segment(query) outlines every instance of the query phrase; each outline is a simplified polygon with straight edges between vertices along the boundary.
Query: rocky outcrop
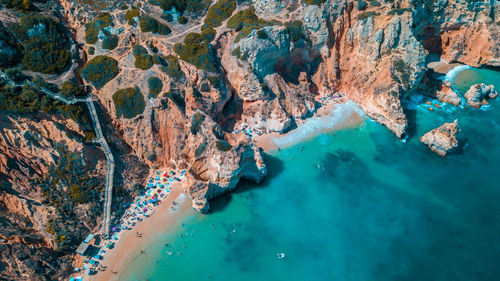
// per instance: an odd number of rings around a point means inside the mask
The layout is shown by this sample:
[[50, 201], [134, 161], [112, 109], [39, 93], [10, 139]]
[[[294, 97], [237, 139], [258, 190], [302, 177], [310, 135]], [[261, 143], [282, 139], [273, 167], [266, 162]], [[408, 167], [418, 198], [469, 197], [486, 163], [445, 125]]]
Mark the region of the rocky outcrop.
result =
[[[233, 190], [241, 178], [253, 181], [259, 183], [263, 179], [267, 172], [261, 153], [261, 149], [257, 148], [245, 135], [241, 134], [239, 136], [233, 135], [225, 136], [219, 126], [210, 117], [197, 112], [191, 118], [203, 118], [202, 124], [195, 130], [192, 130], [186, 141], [189, 145], [186, 146], [183, 151], [187, 157], [189, 164], [185, 188], [187, 192], [193, 200], [193, 208], [203, 212], [208, 210], [209, 206], [208, 200], [216, 197], [222, 194]], [[195, 126], [193, 122], [191, 126]]]
[[493, 85], [488, 85], [488, 86], [482, 83], [480, 84], [476, 84], [470, 87], [470, 89], [466, 92], [464, 96], [466, 99], [468, 104], [474, 108], [478, 108], [482, 105], [484, 105], [488, 104], [487, 100], [495, 98], [499, 95], [498, 94], [497, 90], [496, 92]]
[[444, 81], [436, 93], [435, 96], [439, 101], [452, 104], [456, 106], [459, 106], [461, 102], [461, 99], [456, 92], [452, 89], [451, 85], [448, 81]]
[[441, 126], [437, 128], [430, 131], [420, 138], [420, 141], [428, 146], [432, 151], [441, 156], [445, 156], [452, 151], [458, 147], [459, 143], [455, 135], [460, 131], [457, 119], [453, 123], [445, 123]]

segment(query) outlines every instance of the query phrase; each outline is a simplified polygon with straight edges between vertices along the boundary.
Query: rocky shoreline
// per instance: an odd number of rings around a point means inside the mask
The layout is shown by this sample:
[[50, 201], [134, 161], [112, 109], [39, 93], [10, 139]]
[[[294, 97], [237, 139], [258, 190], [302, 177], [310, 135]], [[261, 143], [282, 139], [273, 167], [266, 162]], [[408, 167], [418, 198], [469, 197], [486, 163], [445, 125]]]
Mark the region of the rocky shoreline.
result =
[[[476, 67], [500, 67], [500, 5], [476, 1], [369, 1], [377, 4], [345, 0], [306, 1], [276, 0], [241, 2], [228, 0], [233, 8], [225, 17], [208, 20], [209, 6], [180, 7], [184, 14], [164, 12], [165, 6], [129, 1], [108, 1], [104, 7], [63, 0], [58, 2], [34, 3], [39, 15], [61, 23], [71, 47], [65, 54], [70, 62], [60, 73], [43, 74], [39, 78], [71, 93], [78, 91], [64, 83], [84, 84], [99, 105], [97, 110], [104, 123], [103, 129], [117, 162], [113, 208], [115, 216], [120, 216], [120, 202], [134, 197], [144, 183], [148, 170], [163, 168], [187, 170], [185, 192], [192, 200], [195, 210], [208, 211], [210, 199], [235, 189], [241, 178], [261, 183], [267, 172], [262, 150], [252, 140], [252, 135], [285, 135], [316, 117], [322, 106], [320, 97], [332, 98], [342, 92], [343, 99], [353, 101], [369, 117], [388, 128], [398, 139], [408, 137], [407, 103], [416, 92], [458, 106], [463, 101], [432, 67], [429, 62], [444, 61]], [[0, 121], [0, 209], [6, 220], [0, 230], [2, 252], [1, 259], [5, 265], [0, 278], [38, 280], [40, 270], [45, 270], [45, 276], [66, 276], [76, 241], [100, 226], [102, 196], [98, 182], [87, 196], [73, 182], [42, 186], [36, 182], [47, 180], [48, 171], [65, 171], [61, 160], [65, 155], [93, 171], [101, 178], [105, 172], [104, 157], [92, 142], [92, 128], [61, 113], [13, 111], [3, 109]], [[9, 46], [2, 55], [16, 54], [17, 25], [26, 7], [2, 7], [0, 11], [0, 46]], [[498, 94], [490, 86], [478, 85], [464, 95], [470, 107], [479, 107]], [[452, 127], [444, 139], [435, 131], [423, 139], [440, 155], [456, 145]], [[63, 255], [46, 265], [36, 266], [24, 257], [29, 247], [43, 260], [47, 252]], [[34, 95], [30, 89], [11, 89], [1, 83], [2, 96], [30, 98]], [[47, 198], [47, 189], [67, 198], [79, 198], [69, 208], [61, 198]], [[90, 183], [84, 175], [75, 175], [75, 181]], [[32, 75], [37, 72], [25, 68], [23, 73]], [[73, 170], [89, 171], [75, 164]], [[25, 233], [34, 233], [30, 240]], [[21, 61], [16, 67], [25, 67]]]

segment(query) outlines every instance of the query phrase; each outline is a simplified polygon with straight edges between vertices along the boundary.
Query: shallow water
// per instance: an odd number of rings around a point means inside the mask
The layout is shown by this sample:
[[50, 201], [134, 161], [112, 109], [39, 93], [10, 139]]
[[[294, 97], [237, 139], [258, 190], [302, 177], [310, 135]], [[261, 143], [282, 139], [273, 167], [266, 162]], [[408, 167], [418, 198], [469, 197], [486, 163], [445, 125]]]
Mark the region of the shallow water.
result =
[[[207, 216], [192, 212], [183, 217], [183, 225], [165, 234], [132, 262], [120, 280], [340, 280], [497, 280], [500, 275], [500, 187], [498, 179], [500, 163], [500, 100], [496, 100], [485, 110], [447, 106], [431, 112], [426, 104], [419, 105], [414, 113], [416, 124], [413, 137], [404, 144], [382, 126], [372, 121], [367, 121], [358, 127], [321, 135], [308, 142], [273, 153], [267, 157], [270, 175], [263, 185], [241, 184], [235, 192], [212, 203], [213, 212]], [[462, 129], [463, 153], [440, 158], [417, 140], [419, 136], [443, 123], [458, 119]], [[500, 90], [500, 73], [488, 70], [469, 69], [461, 72], [455, 78], [455, 86], [462, 94], [471, 83], [494, 81]], [[277, 259], [276, 254], [283, 252], [287, 256], [283, 259]]]

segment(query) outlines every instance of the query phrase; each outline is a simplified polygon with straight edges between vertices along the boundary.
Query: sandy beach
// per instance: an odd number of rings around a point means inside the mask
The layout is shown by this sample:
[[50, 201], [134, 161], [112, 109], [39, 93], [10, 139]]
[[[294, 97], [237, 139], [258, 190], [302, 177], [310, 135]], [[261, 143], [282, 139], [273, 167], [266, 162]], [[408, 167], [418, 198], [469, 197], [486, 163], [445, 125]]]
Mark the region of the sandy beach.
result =
[[345, 108], [349, 103], [343, 103], [331, 102], [318, 109], [318, 110], [313, 117], [307, 119], [300, 124], [293, 130], [285, 134], [272, 133], [254, 136], [253, 139], [254, 143], [266, 152], [288, 147], [301, 142], [311, 139], [320, 134], [327, 133], [355, 126], [363, 122], [363, 118], [357, 110]]
[[[103, 271], [98, 271], [97, 275], [87, 276], [85, 280], [118, 280], [120, 275], [131, 261], [145, 248], [153, 241], [175, 224], [182, 215], [191, 208], [191, 203], [188, 197], [183, 194], [183, 188], [182, 183], [174, 183], [171, 192], [151, 216], [138, 223], [132, 230], [128, 230], [121, 234], [120, 238], [113, 249], [109, 250], [104, 256], [101, 265], [108, 267]], [[174, 200], [178, 203], [174, 210], [170, 209]], [[136, 237], [137, 232], [141, 233], [143, 237]], [[118, 272], [114, 274], [111, 272]]]
[[437, 73], [444, 74], [446, 74], [451, 70], [457, 66], [463, 65], [459, 63], [449, 63], [445, 61], [441, 60], [441, 61], [432, 62], [428, 64], [428, 67], [432, 69]]

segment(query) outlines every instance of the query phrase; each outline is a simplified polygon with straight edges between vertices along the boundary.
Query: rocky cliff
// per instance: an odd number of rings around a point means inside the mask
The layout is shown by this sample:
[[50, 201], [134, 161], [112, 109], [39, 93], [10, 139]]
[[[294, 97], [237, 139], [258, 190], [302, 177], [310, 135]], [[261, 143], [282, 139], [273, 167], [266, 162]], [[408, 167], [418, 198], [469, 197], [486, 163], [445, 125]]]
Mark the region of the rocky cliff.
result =
[[[96, 101], [107, 139], [117, 160], [115, 204], [133, 195], [137, 184], [143, 184], [147, 169], [166, 168], [187, 169], [186, 192], [193, 200], [193, 207], [203, 212], [209, 208], [208, 200], [235, 188], [241, 178], [260, 182], [267, 173], [262, 153], [239, 128], [246, 127], [254, 133], [285, 133], [315, 114], [318, 108], [316, 97], [340, 92], [355, 102], [372, 118], [385, 126], [401, 139], [408, 134], [407, 101], [416, 91], [456, 105], [462, 102], [447, 83], [441, 84], [427, 65], [436, 58], [477, 66], [500, 67], [499, 26], [500, 5], [494, 1], [428, 0], [372, 1], [331, 0], [307, 1], [275, 0], [234, 1], [234, 11], [214, 13], [218, 18], [207, 19], [208, 5], [214, 1], [62, 1], [34, 1], [38, 13], [61, 23], [71, 49], [61, 51], [59, 59], [69, 61], [66, 67], [53, 71], [54, 60], [48, 60], [48, 69], [29, 69], [30, 61], [16, 58], [32, 45], [22, 41], [16, 27], [27, 7], [9, 5], [0, 10], [0, 42], [2, 47], [1, 69], [19, 68], [32, 79], [37, 75], [61, 89], [68, 89], [63, 83], [85, 84]], [[52, 105], [42, 98], [32, 103], [33, 93], [28, 89], [14, 89], [2, 84], [2, 101], [17, 101], [0, 108], [2, 114], [0, 120], [0, 210], [5, 216], [0, 229], [4, 278], [32, 280], [44, 267], [48, 275], [63, 276], [68, 264], [63, 257], [40, 266], [46, 254], [56, 250], [64, 256], [85, 233], [98, 227], [102, 200], [102, 180], [106, 158], [92, 141], [92, 126], [77, 121], [65, 112], [69, 110], [58, 103], [51, 112], [47, 107], [33, 109], [35, 104]], [[60, 182], [58, 176], [69, 173], [65, 166], [68, 162], [82, 172]], [[469, 100], [483, 104], [484, 95], [476, 92]], [[24, 258], [30, 248], [37, 264], [29, 264]], [[84, 218], [79, 222], [74, 219], [65, 224], [60, 218], [65, 215]], [[88, 181], [88, 194], [72, 186]], [[70, 243], [64, 243], [63, 232], [75, 233]], [[40, 31], [33, 26], [26, 26], [28, 34]], [[26, 105], [31, 111], [19, 110], [18, 104]], [[20, 256], [8, 256], [22, 248]], [[49, 42], [54, 47], [68, 47]], [[80, 92], [70, 87], [68, 93]], [[181, 13], [187, 22], [179, 20]], [[13, 233], [8, 228], [20, 229]]]

